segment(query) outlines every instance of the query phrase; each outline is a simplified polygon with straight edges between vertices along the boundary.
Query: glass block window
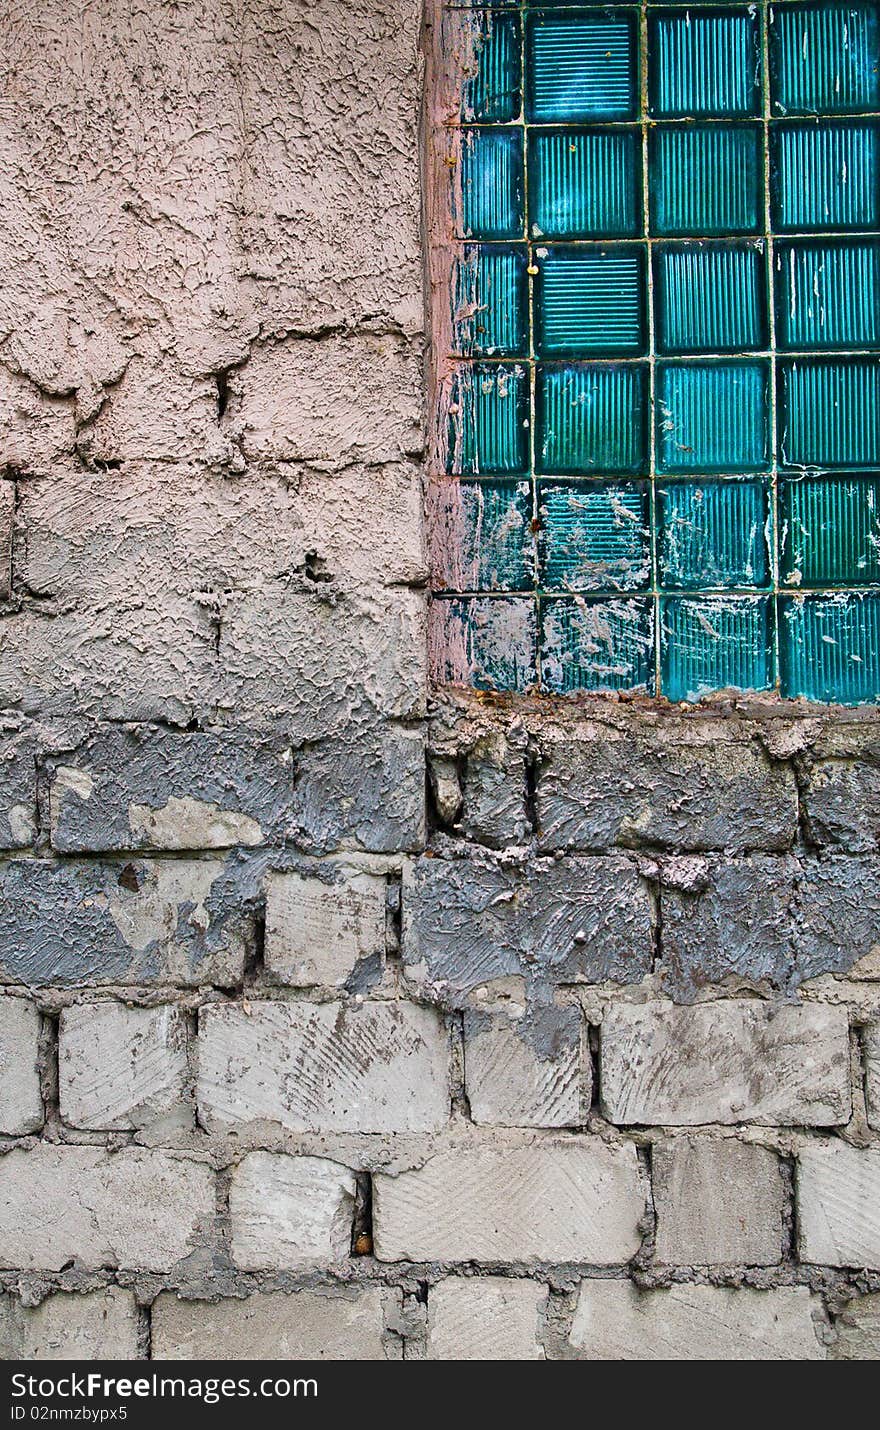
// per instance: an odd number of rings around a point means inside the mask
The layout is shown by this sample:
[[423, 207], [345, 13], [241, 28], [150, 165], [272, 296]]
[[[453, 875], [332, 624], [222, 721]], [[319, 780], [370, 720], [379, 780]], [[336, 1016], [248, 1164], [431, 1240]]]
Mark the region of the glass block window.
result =
[[880, 13], [876, 3], [654, 3], [610, 5], [501, 1], [440, 6], [445, 89], [436, 131], [441, 268], [431, 273], [443, 307], [437, 385], [440, 417], [432, 498], [432, 650], [436, 677], [499, 690], [636, 692], [686, 703], [728, 688], [845, 703], [880, 700]]

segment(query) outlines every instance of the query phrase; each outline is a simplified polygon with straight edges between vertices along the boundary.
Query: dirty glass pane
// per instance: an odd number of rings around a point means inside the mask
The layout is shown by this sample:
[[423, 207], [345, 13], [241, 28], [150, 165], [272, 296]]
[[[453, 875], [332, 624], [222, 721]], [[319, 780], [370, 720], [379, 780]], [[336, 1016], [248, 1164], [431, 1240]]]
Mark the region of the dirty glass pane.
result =
[[880, 699], [880, 13], [874, 0], [725, 0], [621, 4], [567, 0], [459, 0], [445, 12], [455, 18], [459, 91], [443, 122], [451, 220], [449, 363], [439, 427], [444, 437], [441, 557], [435, 559], [433, 636], [453, 643], [434, 663], [441, 677], [495, 690], [634, 691], [689, 703], [729, 689], [849, 703]]

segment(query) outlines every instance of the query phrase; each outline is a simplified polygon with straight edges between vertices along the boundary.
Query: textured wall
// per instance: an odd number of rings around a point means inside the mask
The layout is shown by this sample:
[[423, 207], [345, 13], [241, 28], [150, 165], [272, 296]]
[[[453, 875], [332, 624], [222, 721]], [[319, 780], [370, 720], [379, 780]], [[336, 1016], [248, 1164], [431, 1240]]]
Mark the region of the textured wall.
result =
[[2, 799], [0, 803], [0, 1351], [4, 1356], [323, 1356], [343, 1358], [858, 1357], [880, 1354], [880, 722], [815, 711], [726, 707], [691, 714], [602, 701], [583, 707], [427, 694], [422, 490], [425, 437], [419, 165], [422, 44], [419, 0], [223, 0], [218, 5], [100, 0], [80, 13], [52, 0], [18, 0], [5, 15], [0, 310]]

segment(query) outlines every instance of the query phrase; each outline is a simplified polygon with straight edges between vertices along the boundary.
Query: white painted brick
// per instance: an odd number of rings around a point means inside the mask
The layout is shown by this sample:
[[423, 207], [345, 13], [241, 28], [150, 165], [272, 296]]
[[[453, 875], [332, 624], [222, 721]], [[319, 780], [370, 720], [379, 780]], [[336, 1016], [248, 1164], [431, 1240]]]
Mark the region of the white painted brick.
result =
[[600, 1264], [626, 1263], [641, 1244], [637, 1224], [645, 1209], [635, 1149], [631, 1144], [609, 1145], [598, 1139], [553, 1139], [517, 1147], [484, 1146], [452, 1149], [437, 1154], [421, 1168], [395, 1176], [375, 1175], [373, 1209], [375, 1253], [379, 1260], [511, 1261], [579, 1261]]
[[570, 1342], [581, 1358], [589, 1360], [801, 1360], [825, 1359], [812, 1317], [812, 1297], [805, 1287], [770, 1290], [734, 1289], [688, 1284], [641, 1292], [630, 1281], [592, 1280], [581, 1283]]
[[0, 1359], [51, 1361], [56, 1360], [128, 1360], [136, 1358], [138, 1347], [137, 1311], [133, 1292], [118, 1287], [109, 1286], [86, 1294], [60, 1293], [49, 1296], [36, 1307], [25, 1307], [10, 1297], [4, 1297], [0, 1305]]
[[807, 1144], [799, 1153], [796, 1176], [799, 1256], [803, 1261], [823, 1265], [880, 1269], [880, 1150], [855, 1148], [837, 1139]]
[[880, 1360], [880, 1293], [854, 1298], [847, 1304], [835, 1323], [836, 1339], [829, 1348], [829, 1360]]
[[431, 1288], [428, 1297], [427, 1351], [429, 1360], [543, 1360], [545, 1354], [538, 1339], [540, 1317], [547, 1300], [547, 1285], [526, 1279], [497, 1277], [448, 1277]]
[[776, 1155], [767, 1149], [731, 1139], [679, 1137], [665, 1144], [654, 1145], [652, 1158], [653, 1192], [657, 1214], [656, 1257], [660, 1263], [677, 1266], [741, 1264], [766, 1265], [779, 1263], [782, 1256], [784, 1189]]
[[188, 1125], [192, 1118], [184, 1102], [186, 1075], [185, 1021], [178, 1010], [170, 1006], [150, 1008], [127, 1007], [117, 1001], [75, 1005], [62, 1011], [59, 1030], [59, 1096], [62, 1121], [73, 1127], [87, 1129], [143, 1129], [161, 1122], [165, 1128]]
[[[275, 1292], [213, 1302], [179, 1300], [172, 1293], [162, 1293], [154, 1303], [152, 1318], [152, 1351], [154, 1360], [218, 1359], [223, 1360], [385, 1360], [383, 1341], [383, 1316], [401, 1305], [401, 1292], [375, 1286], [349, 1291], [301, 1291], [291, 1294]], [[388, 1359], [400, 1359], [399, 1346], [389, 1345]]]
[[497, 1020], [471, 1019], [466, 1022], [465, 1041], [465, 1070], [466, 1090], [474, 1122], [507, 1126], [554, 1127], [576, 1126], [584, 1120], [581, 1109], [582, 1084], [585, 1106], [589, 1106], [591, 1080], [588, 1059], [581, 1077], [581, 1038], [575, 1013], [575, 1027], [558, 1029], [560, 1035], [548, 1048], [539, 1048], [523, 1027], [503, 1018]]
[[866, 1080], [866, 1096], [868, 1120], [871, 1127], [880, 1131], [880, 1022], [875, 1022], [866, 1029], [864, 1035], [864, 1049]]
[[154, 1149], [126, 1148], [111, 1154], [102, 1148], [42, 1143], [28, 1151], [16, 1149], [0, 1160], [0, 1205], [3, 1209], [4, 1230], [0, 1248], [0, 1267], [33, 1270], [58, 1270], [71, 1258], [92, 1269], [110, 1266], [158, 1271], [169, 1268], [192, 1252], [197, 1238], [210, 1229], [214, 1215], [214, 1177], [208, 1165]]
[[636, 1005], [616, 1004], [607, 1010], [601, 1029], [601, 1075], [603, 1111], [617, 1125], [642, 1124], [687, 1125], [752, 1122], [761, 1124], [832, 1126], [847, 1121], [850, 1110], [848, 1024], [845, 1009], [820, 1005], [770, 1006], [755, 1000], [723, 1000], [683, 1007], [660, 1001]]
[[0, 997], [0, 1132], [14, 1135], [31, 1133], [39, 1129], [44, 1120], [38, 1068], [38, 1043], [40, 1020], [37, 1008], [28, 1000], [12, 997]]
[[244, 1270], [264, 1270], [292, 1268], [313, 1264], [326, 1265], [349, 1257], [356, 1182], [352, 1171], [332, 1161], [309, 1156], [295, 1157], [255, 1151], [245, 1156], [233, 1172], [230, 1193], [233, 1260]]
[[361, 960], [374, 959], [380, 969], [385, 950], [385, 879], [366, 873], [341, 874], [336, 884], [290, 872], [269, 875], [267, 886], [265, 967], [281, 982], [295, 986], [342, 987]]
[[450, 1103], [447, 1038], [441, 1019], [434, 1011], [407, 1003], [321, 1003], [251, 1003], [247, 1011], [239, 1004], [212, 1005], [201, 1010], [199, 1047], [199, 1104], [204, 1124], [215, 1129], [261, 1119], [298, 1131], [407, 1132], [438, 1130], [448, 1119]]

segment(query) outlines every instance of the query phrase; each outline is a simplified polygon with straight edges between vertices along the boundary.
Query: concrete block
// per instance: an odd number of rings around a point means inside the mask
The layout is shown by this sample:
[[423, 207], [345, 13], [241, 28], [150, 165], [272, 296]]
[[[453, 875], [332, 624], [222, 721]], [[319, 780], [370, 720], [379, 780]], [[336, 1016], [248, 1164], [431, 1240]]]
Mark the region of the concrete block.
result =
[[798, 1247], [800, 1260], [821, 1265], [880, 1270], [880, 1149], [854, 1147], [837, 1139], [807, 1143], [800, 1150], [797, 1161], [796, 1190], [798, 1217]]
[[447, 1037], [440, 1017], [432, 1010], [407, 1003], [320, 1003], [250, 1003], [248, 1010], [231, 1003], [203, 1007], [200, 1017], [198, 1096], [202, 1122], [215, 1131], [253, 1121], [274, 1122], [295, 1131], [407, 1132], [439, 1130], [448, 1120], [450, 1108]]
[[869, 1126], [880, 1131], [880, 1022], [875, 1022], [866, 1027], [863, 1034], [863, 1043], [865, 1066], [865, 1092]]
[[604, 1114], [617, 1125], [647, 1124], [684, 1125], [750, 1122], [769, 1125], [833, 1126], [847, 1121], [850, 1111], [848, 1022], [844, 1008], [809, 1005], [776, 1007], [751, 1000], [721, 1000], [682, 1008], [658, 1001], [635, 1005], [614, 1004], [607, 1009], [601, 1028], [601, 1083]]
[[836, 1338], [829, 1348], [828, 1358], [832, 1360], [880, 1360], [880, 1294], [875, 1294], [857, 1297], [849, 1301], [835, 1321]]
[[447, 1277], [430, 1288], [428, 1299], [428, 1360], [542, 1360], [546, 1357], [538, 1338], [542, 1313], [547, 1301], [547, 1285], [526, 1279], [501, 1277]]
[[[354, 1290], [304, 1290], [293, 1293], [269, 1292], [211, 1302], [182, 1300], [169, 1292], [162, 1292], [152, 1306], [152, 1354], [154, 1360], [346, 1360], [385, 1360], [383, 1316], [400, 1305], [400, 1291], [371, 1286]], [[389, 1345], [387, 1359], [400, 1359], [398, 1345]]]
[[273, 1270], [315, 1265], [323, 1267], [349, 1258], [356, 1186], [354, 1172], [332, 1161], [308, 1156], [294, 1157], [254, 1151], [246, 1155], [233, 1171], [230, 1192], [233, 1261], [243, 1270]]
[[0, 1359], [25, 1361], [110, 1360], [135, 1360], [138, 1354], [138, 1322], [135, 1298], [130, 1290], [108, 1285], [102, 1289], [77, 1294], [61, 1292], [50, 1295], [36, 1307], [25, 1307], [11, 1297], [4, 1297], [0, 1303]]
[[35, 1132], [42, 1126], [44, 1115], [38, 1064], [38, 1042], [40, 1030], [40, 1016], [35, 1004], [24, 998], [0, 997], [0, 1132], [12, 1135], [23, 1135]]
[[679, 1137], [652, 1147], [652, 1178], [657, 1220], [655, 1256], [659, 1263], [675, 1266], [729, 1265], [772, 1265], [782, 1261], [785, 1194], [776, 1154], [767, 1149], [732, 1139]]
[[373, 852], [417, 851], [425, 846], [425, 738], [423, 728], [413, 730], [391, 723], [354, 728], [347, 736], [329, 739], [298, 751], [294, 804], [297, 842], [306, 852], [320, 853], [353, 848]]
[[380, 976], [385, 956], [386, 882], [382, 876], [339, 869], [336, 883], [294, 873], [271, 874], [266, 881], [266, 921], [265, 966], [278, 982], [300, 987], [342, 987], [359, 972]]
[[577, 1126], [583, 1122], [590, 1102], [591, 1075], [589, 1057], [584, 1055], [582, 1017], [577, 1008], [548, 1006], [518, 1020], [470, 1012], [465, 1014], [465, 1084], [471, 1115], [475, 1122], [508, 1126], [556, 1127]]
[[192, 1114], [186, 1103], [187, 1060], [185, 1023], [180, 1011], [171, 1006], [140, 1008], [109, 1001], [76, 1004], [61, 1011], [58, 1065], [60, 1116], [68, 1126], [90, 1130], [129, 1130], [149, 1128], [161, 1123], [165, 1129], [192, 1124]]

